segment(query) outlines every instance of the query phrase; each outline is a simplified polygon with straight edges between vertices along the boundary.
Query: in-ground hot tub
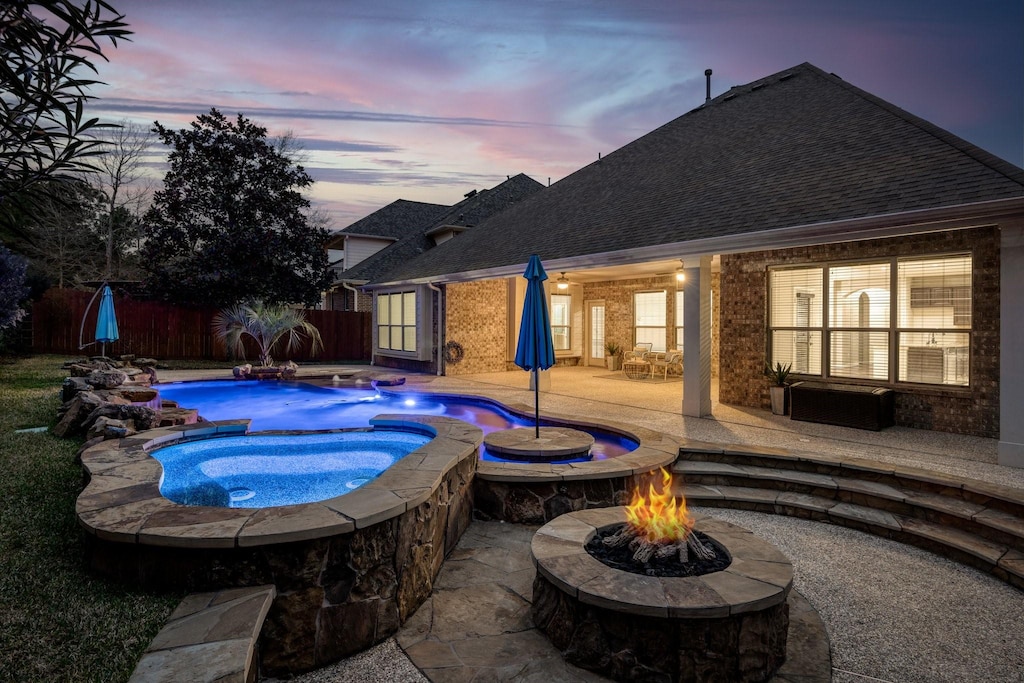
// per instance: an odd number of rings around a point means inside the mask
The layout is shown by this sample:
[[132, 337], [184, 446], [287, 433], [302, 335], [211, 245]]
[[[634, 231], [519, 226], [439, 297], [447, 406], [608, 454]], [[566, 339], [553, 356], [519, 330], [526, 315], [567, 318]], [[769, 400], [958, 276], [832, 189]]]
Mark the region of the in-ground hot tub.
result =
[[398, 430], [358, 430], [340, 432], [289, 434], [253, 434], [179, 442], [150, 452], [164, 467], [159, 491], [167, 498], [182, 505], [242, 508], [259, 508], [317, 502], [346, 494], [369, 483], [408, 454], [430, 442], [432, 437], [423, 433]]
[[278, 593], [264, 623], [260, 649], [261, 671], [270, 676], [306, 671], [358, 652], [392, 635], [429, 595], [442, 562], [470, 523], [473, 506], [472, 480], [483, 432], [470, 424], [442, 416], [382, 416], [372, 419], [374, 428], [428, 436], [428, 442], [401, 458], [374, 479], [346, 493], [315, 502], [255, 508], [183, 505], [162, 495], [159, 488], [163, 467], [150, 453], [173, 444], [219, 442], [221, 436], [245, 437], [248, 420], [200, 424], [152, 430], [127, 439], [105, 441], [84, 451], [81, 460], [90, 480], [75, 506], [79, 521], [89, 534], [87, 550], [90, 563], [100, 573], [150, 588], [196, 591], [274, 584]]

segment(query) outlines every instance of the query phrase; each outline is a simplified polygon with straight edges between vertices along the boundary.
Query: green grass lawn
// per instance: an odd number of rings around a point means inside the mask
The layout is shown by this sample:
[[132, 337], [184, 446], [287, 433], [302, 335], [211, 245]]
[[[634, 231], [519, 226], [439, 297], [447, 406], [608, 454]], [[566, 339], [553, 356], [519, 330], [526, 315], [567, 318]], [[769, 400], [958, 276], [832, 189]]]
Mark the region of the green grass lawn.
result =
[[83, 471], [74, 458], [82, 442], [57, 438], [49, 433], [15, 433], [19, 429], [54, 425], [61, 381], [68, 374], [61, 369], [63, 356], [40, 356], [0, 360], [0, 575], [0, 681], [126, 681], [142, 653], [182, 595], [153, 594], [119, 585], [92, 574], [84, 563], [83, 533], [74, 516], [75, 499], [83, 487]]

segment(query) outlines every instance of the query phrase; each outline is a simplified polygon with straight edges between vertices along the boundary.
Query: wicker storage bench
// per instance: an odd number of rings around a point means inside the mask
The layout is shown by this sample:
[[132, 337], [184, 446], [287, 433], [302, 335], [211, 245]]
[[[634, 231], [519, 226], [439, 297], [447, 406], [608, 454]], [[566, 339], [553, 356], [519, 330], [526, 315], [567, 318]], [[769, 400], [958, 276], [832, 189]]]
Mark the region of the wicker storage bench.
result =
[[894, 424], [894, 391], [886, 388], [804, 381], [791, 385], [791, 419], [878, 431]]

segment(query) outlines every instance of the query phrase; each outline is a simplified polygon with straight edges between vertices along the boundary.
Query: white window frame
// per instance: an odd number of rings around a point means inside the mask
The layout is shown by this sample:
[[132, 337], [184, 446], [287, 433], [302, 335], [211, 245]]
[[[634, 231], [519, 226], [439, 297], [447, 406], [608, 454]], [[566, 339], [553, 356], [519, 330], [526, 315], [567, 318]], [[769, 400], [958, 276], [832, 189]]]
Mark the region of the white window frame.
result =
[[[431, 331], [432, 325], [431, 292], [420, 285], [408, 287], [374, 291], [373, 312], [373, 331], [374, 353], [385, 356], [418, 360], [431, 360], [433, 348]], [[389, 320], [380, 320], [381, 308], [386, 297], [389, 315], [392, 303], [401, 302], [402, 310], [397, 322], [393, 323]], [[403, 348], [391, 348], [392, 330], [400, 329]], [[413, 349], [407, 348], [411, 337]], [[412, 311], [405, 310], [411, 305]], [[413, 297], [410, 304], [409, 294]]]
[[[767, 357], [772, 365], [779, 361], [786, 363], [788, 359], [776, 359], [772, 352], [772, 341], [775, 331], [803, 331], [820, 334], [820, 362], [821, 372], [816, 374], [801, 372], [802, 376], [868, 383], [884, 383], [894, 385], [921, 385], [946, 389], [970, 387], [972, 379], [970, 369], [970, 350], [973, 345], [974, 317], [968, 312], [969, 325], [946, 327], [900, 327], [899, 313], [903, 305], [909, 306], [910, 286], [901, 288], [899, 265], [907, 263], [967, 258], [973, 275], [973, 254], [962, 252], [858, 260], [769, 267], [767, 289], [768, 306], [766, 323], [768, 352]], [[830, 269], [869, 265], [882, 263], [889, 264], [889, 313], [888, 326], [853, 327], [834, 324], [830, 317]], [[956, 358], [958, 373], [965, 362], [967, 378], [963, 381], [927, 381], [916, 377], [911, 380], [898, 379], [903, 375], [900, 342], [902, 334], [951, 334], [966, 338], [967, 359]], [[812, 305], [819, 309], [820, 325], [801, 327], [772, 325], [771, 277], [774, 272], [815, 269], [820, 270], [822, 285], [820, 301], [812, 301]], [[845, 375], [832, 374], [831, 346], [833, 334], [852, 331], [887, 334], [888, 372], [885, 380]], [[970, 307], [973, 308], [973, 280], [967, 287], [969, 291]]]
[[[570, 352], [572, 349], [572, 336], [571, 332], [572, 324], [572, 296], [567, 293], [554, 292], [550, 296], [549, 306], [552, 313], [551, 318], [551, 331], [553, 340], [559, 339], [556, 330], [564, 330], [565, 346], [558, 346], [556, 341], [553, 349], [557, 352]], [[556, 325], [554, 321], [554, 314], [556, 298], [565, 300], [566, 311], [564, 324], [560, 324]]]
[[[665, 352], [667, 339], [667, 311], [668, 295], [666, 290], [646, 290], [633, 293], [633, 314], [634, 344], [651, 342], [653, 345], [651, 349], [654, 352]], [[638, 318], [638, 310], [637, 301], [639, 296], [653, 294], [661, 295], [664, 299], [662, 309], [662, 325], [640, 325]], [[645, 330], [660, 330], [662, 334], [653, 337], [653, 341], [646, 339], [641, 340], [637, 332], [642, 329]]]

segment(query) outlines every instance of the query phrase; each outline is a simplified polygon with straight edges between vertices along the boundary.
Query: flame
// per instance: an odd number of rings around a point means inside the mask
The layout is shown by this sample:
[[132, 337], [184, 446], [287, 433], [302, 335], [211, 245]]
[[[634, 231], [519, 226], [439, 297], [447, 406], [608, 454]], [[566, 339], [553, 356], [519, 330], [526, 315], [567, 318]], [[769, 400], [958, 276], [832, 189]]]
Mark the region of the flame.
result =
[[650, 482], [646, 496], [642, 495], [640, 486], [634, 491], [632, 501], [626, 509], [627, 522], [638, 534], [649, 542], [658, 544], [679, 542], [688, 536], [693, 525], [683, 497], [676, 498], [672, 494], [672, 475], [668, 470], [661, 468], [661, 486], [656, 488], [656, 481]]

